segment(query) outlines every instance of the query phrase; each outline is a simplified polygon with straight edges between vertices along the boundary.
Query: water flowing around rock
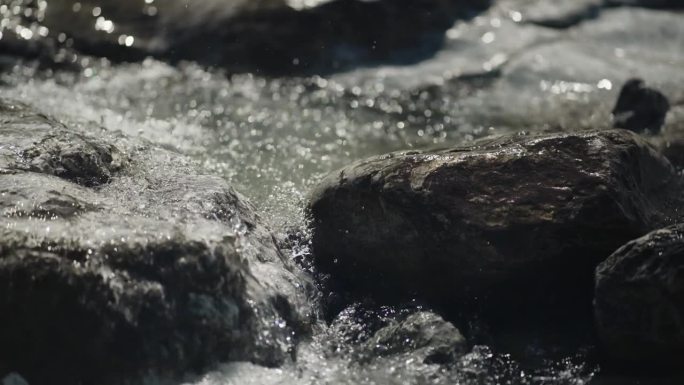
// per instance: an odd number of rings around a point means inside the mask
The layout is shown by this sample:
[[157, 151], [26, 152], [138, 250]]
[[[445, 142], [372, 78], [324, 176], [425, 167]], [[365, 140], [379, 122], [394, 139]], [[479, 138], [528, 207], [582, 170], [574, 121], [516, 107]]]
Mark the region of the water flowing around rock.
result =
[[33, 384], [56, 382], [116, 383], [135, 374], [176, 375], [224, 360], [247, 360], [269, 366], [281, 364], [293, 355], [296, 341], [309, 327], [305, 293], [306, 279], [295, 274], [251, 206], [223, 180], [198, 173], [186, 158], [123, 136], [92, 137], [75, 131], [20, 104], [4, 100], [0, 103], [0, 139], [12, 145], [0, 148], [0, 314], [1, 362], [24, 375]]
[[[673, 187], [664, 180], [682, 170], [684, 141], [684, 27], [681, 2], [674, 0], [107, 0], [0, 0], [0, 92], [10, 109], [0, 112], [0, 191], [0, 246], [3, 267], [0, 304], [15, 314], [0, 321], [0, 383], [41, 385], [66, 376], [137, 383], [142, 372], [168, 373], [170, 384], [373, 384], [490, 384], [579, 385], [684, 383], [664, 369], [643, 379], [607, 363], [609, 343], [597, 350], [592, 316], [592, 267], [621, 245], [679, 218], [678, 203], [667, 199]], [[310, 219], [305, 212], [310, 191], [330, 172], [376, 155], [411, 150], [431, 154], [434, 148], [471, 148], [478, 139], [495, 135], [514, 136], [507, 152], [539, 135], [556, 137], [546, 156], [502, 163], [498, 173], [513, 187], [537, 180], [522, 196], [501, 187], [498, 202], [472, 201], [464, 218], [496, 219], [509, 228], [527, 228], [489, 245], [464, 239], [459, 245], [501, 259], [507, 275], [488, 265], [481, 284], [467, 285], [504, 301], [501, 307], [480, 299], [475, 307], [442, 303], [422, 288], [442, 295], [433, 279], [407, 280], [395, 291], [381, 289], [397, 282], [366, 272], [356, 277], [344, 275], [328, 255], [312, 255]], [[426, 237], [394, 236], [408, 247], [387, 246], [402, 255], [424, 247], [444, 257], [456, 236], [440, 223], [478, 226], [432, 212], [435, 221], [415, 230]], [[636, 94], [661, 95], [643, 110], [638, 97], [615, 110], [622, 86], [633, 77], [645, 80]], [[558, 210], [583, 198], [570, 192], [595, 191], [584, 211]], [[631, 128], [643, 135], [597, 133], [640, 116]], [[347, 290], [339, 278], [365, 280], [370, 290]], [[443, 176], [442, 202], [448, 202], [448, 172], [427, 179], [434, 187]], [[517, 307], [536, 296], [555, 306]], [[568, 262], [568, 267], [529, 264], [531, 260]], [[434, 208], [454, 214], [436, 203], [412, 213], [419, 217]], [[522, 281], [530, 296], [504, 289]], [[442, 277], [443, 286], [460, 293], [458, 283]], [[524, 276], [522, 265], [549, 273]], [[642, 370], [654, 366], [644, 360], [629, 365]], [[584, 177], [563, 173], [569, 170], [586, 170]], [[485, 262], [472, 252], [462, 260]], [[543, 219], [535, 225], [521, 223], [536, 216]], [[579, 143], [560, 143], [564, 133]], [[623, 285], [604, 296], [610, 302]], [[404, 267], [389, 263], [390, 275]], [[408, 295], [408, 302], [385, 300]], [[453, 270], [435, 268], [445, 278]], [[556, 243], [537, 235], [560, 237]], [[41, 344], [65, 349], [43, 350]]]

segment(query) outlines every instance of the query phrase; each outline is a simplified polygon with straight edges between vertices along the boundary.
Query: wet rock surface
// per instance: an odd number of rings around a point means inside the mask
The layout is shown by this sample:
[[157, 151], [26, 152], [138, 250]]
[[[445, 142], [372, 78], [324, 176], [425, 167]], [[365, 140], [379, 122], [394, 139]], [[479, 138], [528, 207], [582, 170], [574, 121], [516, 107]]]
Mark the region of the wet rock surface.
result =
[[[430, 56], [440, 48], [445, 31], [458, 19], [470, 18], [489, 5], [489, 0], [450, 1], [446, 0], [394, 1], [372, 1], [345, 0], [325, 2], [312, 8], [298, 10], [287, 8], [249, 13], [228, 20], [217, 29], [183, 33], [168, 38], [174, 43], [172, 57], [180, 53], [186, 57], [213, 58], [222, 67], [241, 72], [253, 70], [268, 74], [317, 74], [335, 72], [360, 65], [370, 65], [383, 62], [415, 63]], [[221, 51], [209, 55], [194, 43], [199, 39], [213, 39]]]
[[454, 325], [446, 321], [436, 314], [429, 312], [420, 311], [410, 315], [402, 320], [394, 322], [377, 331], [364, 345], [364, 349], [370, 357], [381, 356], [388, 356], [400, 354], [411, 354], [412, 358], [419, 359], [428, 364], [444, 364], [455, 362], [457, 358], [467, 353], [467, 344], [465, 339]]
[[429, 300], [432, 304], [473, 303], [489, 308], [565, 299], [556, 303], [566, 306], [588, 303], [594, 267], [624, 242], [672, 220], [676, 213], [680, 180], [669, 163], [639, 137], [625, 130], [611, 130], [596, 132], [519, 136], [482, 141], [471, 147], [435, 151], [394, 153], [360, 161], [328, 176], [312, 194], [310, 208], [313, 221], [313, 250], [319, 267], [330, 274], [343, 290], [374, 293], [391, 298], [413, 296]]
[[595, 314], [598, 333], [606, 354], [615, 363], [638, 371], [640, 368], [682, 370], [681, 364], [684, 359], [684, 225], [679, 224], [652, 232], [621, 247], [597, 268], [596, 275]]
[[0, 172], [10, 174], [19, 171], [47, 174], [62, 178], [79, 185], [90, 187], [106, 184], [114, 173], [121, 168], [124, 157], [117, 148], [105, 141], [86, 136], [66, 129], [58, 123], [38, 114], [24, 111], [22, 107], [4, 103], [0, 107], [3, 129], [0, 134], [4, 145], [0, 153]]
[[327, 331], [332, 342], [326, 352], [330, 358], [345, 354], [353, 356], [355, 361], [364, 365], [370, 365], [397, 360], [408, 359], [420, 365], [453, 365], [470, 350], [467, 341], [456, 327], [434, 312], [414, 307], [372, 306], [365, 306], [357, 303], [344, 309], [334, 317]]
[[40, 55], [41, 51], [63, 52], [60, 61], [69, 60], [72, 48], [87, 54], [106, 57], [118, 61], [139, 61], [149, 55], [174, 61], [193, 60], [238, 72], [253, 71], [274, 75], [331, 72], [365, 63], [389, 61], [415, 62], [439, 50], [444, 31], [450, 27], [455, 19], [469, 18], [489, 5], [490, 0], [451, 1], [447, 0], [393, 1], [375, 1], [343, 0], [316, 2], [308, 7], [296, 1], [273, 0], [255, 1], [234, 0], [230, 1], [207, 0], [189, 6], [186, 1], [174, 0], [156, 4], [140, 1], [99, 1], [50, 1], [47, 6], [36, 6], [29, 1], [26, 6], [34, 10], [22, 23], [33, 21], [50, 31], [56, 38], [29, 45], [22, 37], [0, 40], [0, 45], [24, 54]]
[[220, 178], [199, 174], [191, 162], [179, 155], [115, 134], [101, 135], [96, 138], [74, 131], [18, 102], [0, 100], [0, 315], [0, 371], [18, 372], [32, 384], [63, 383], [117, 383], [143, 375], [173, 376], [227, 360], [246, 360], [269, 366], [280, 365], [294, 354], [297, 339], [307, 331], [309, 306], [303, 302], [306, 279], [296, 274], [277, 247], [251, 205]]

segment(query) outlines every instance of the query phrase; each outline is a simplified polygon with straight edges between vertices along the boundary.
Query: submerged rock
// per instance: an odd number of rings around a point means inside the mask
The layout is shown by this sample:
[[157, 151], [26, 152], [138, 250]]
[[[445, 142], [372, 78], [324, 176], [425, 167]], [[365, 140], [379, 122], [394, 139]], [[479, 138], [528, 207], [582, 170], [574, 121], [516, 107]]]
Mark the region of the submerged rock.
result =
[[427, 364], [446, 364], [452, 362], [467, 352], [467, 345], [465, 339], [456, 327], [439, 316], [431, 312], [421, 311], [410, 315], [401, 321], [396, 321], [376, 332], [364, 345], [364, 349], [369, 357], [386, 356], [409, 353], [414, 358], [418, 358]]
[[682, 371], [681, 365], [684, 360], [684, 225], [679, 224], [652, 232], [621, 247], [597, 268], [596, 275], [595, 313], [598, 335], [608, 356], [618, 363], [630, 365], [635, 364], [637, 368], [657, 368], [668, 367]]
[[[681, 182], [669, 162], [657, 153], [637, 135], [625, 130], [604, 131], [532, 136], [517, 136], [479, 141], [474, 146], [435, 151], [394, 153], [360, 161], [330, 175], [313, 191], [310, 202], [315, 260], [321, 270], [330, 274], [340, 290], [363, 294], [370, 293], [391, 298], [419, 298], [435, 306], [474, 303], [500, 313], [503, 308], [545, 302], [563, 306], [589, 306], [594, 267], [624, 242], [668, 222], [672, 207], [678, 203]], [[516, 308], [516, 315], [525, 314], [524, 310]]]
[[621, 90], [614, 108], [612, 112], [614, 119], [614, 127], [627, 129], [639, 133], [643, 132], [656, 133], [660, 131], [670, 107], [668, 99], [661, 93], [654, 89], [646, 87], [642, 79], [630, 79], [625, 84]]
[[330, 359], [346, 355], [359, 364], [365, 365], [407, 359], [416, 364], [435, 364], [444, 365], [453, 363], [467, 352], [468, 345], [465, 339], [454, 325], [435, 313], [415, 307], [373, 306], [368, 307], [357, 303], [342, 310], [332, 321], [326, 332], [328, 336], [328, 348], [326, 354]]
[[299, 333], [307, 330], [308, 306], [304, 300], [306, 281], [289, 265], [250, 204], [221, 179], [200, 174], [191, 162], [179, 155], [125, 137], [103, 133], [98, 139], [73, 130], [20, 104], [0, 100], [0, 315], [0, 369], [20, 373], [32, 384], [61, 383], [110, 384], [144, 374], [171, 376], [224, 360], [246, 360], [265, 365], [278, 365], [293, 354]]

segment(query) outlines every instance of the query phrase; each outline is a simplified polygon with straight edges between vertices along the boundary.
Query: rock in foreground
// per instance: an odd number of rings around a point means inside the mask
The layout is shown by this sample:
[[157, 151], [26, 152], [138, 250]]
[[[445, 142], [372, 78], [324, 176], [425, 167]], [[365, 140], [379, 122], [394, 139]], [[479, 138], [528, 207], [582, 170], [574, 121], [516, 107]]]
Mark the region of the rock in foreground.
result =
[[634, 367], [660, 368], [669, 366], [681, 370], [684, 359], [684, 225], [680, 224], [652, 232], [621, 247], [597, 268], [596, 281], [595, 313], [598, 333], [608, 356], [617, 362], [624, 364], [638, 364]]
[[306, 326], [301, 279], [288, 266], [269, 233], [248, 203], [221, 179], [200, 174], [184, 157], [125, 138], [102, 133], [97, 139], [70, 129], [22, 105], [0, 100], [0, 339], [0, 376], [17, 371], [32, 384], [62, 383], [109, 384], [149, 373], [166, 376], [199, 369], [220, 360], [247, 360], [266, 365], [278, 365], [291, 355], [295, 345], [295, 332]]
[[594, 268], [619, 246], [669, 220], [667, 207], [675, 204], [680, 183], [670, 164], [634, 133], [624, 130], [534, 136], [517, 136], [478, 142], [475, 146], [437, 151], [395, 153], [360, 161], [330, 175], [313, 193], [310, 204], [314, 232], [313, 245], [316, 262], [322, 271], [329, 273], [340, 289], [363, 294], [371, 292], [391, 298], [416, 297], [433, 305], [478, 304], [489, 309], [553, 301], [557, 304], [589, 306]]

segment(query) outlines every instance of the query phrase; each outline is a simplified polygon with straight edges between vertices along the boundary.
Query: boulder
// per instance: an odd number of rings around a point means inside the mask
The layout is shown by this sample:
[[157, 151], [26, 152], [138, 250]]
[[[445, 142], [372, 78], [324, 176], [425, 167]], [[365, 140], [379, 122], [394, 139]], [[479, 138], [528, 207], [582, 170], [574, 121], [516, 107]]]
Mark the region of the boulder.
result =
[[[390, 0], [372, 1], [350, 0], [323, 1], [313, 6], [296, 9], [292, 7], [273, 8], [258, 12], [242, 13], [212, 28], [204, 28], [193, 31], [181, 30], [166, 35], [174, 50], [167, 52], [172, 59], [184, 59], [190, 57], [204, 62], [208, 59], [218, 65], [233, 71], [252, 71], [274, 75], [303, 74], [325, 74], [355, 67], [387, 62], [407, 64], [418, 62], [433, 55], [441, 48], [445, 38], [445, 33], [457, 20], [470, 18], [489, 6], [490, 0], [451, 1], [447, 0]], [[199, 40], [216, 42], [208, 50], [195, 42]]]
[[203, 175], [194, 164], [182, 156], [121, 135], [100, 131], [97, 138], [72, 129], [21, 104], [0, 99], [0, 363], [0, 378], [11, 372], [19, 373], [31, 384], [65, 383], [114, 384], [142, 375], [170, 376], [201, 369], [217, 361], [246, 360], [269, 366], [278, 365], [292, 357], [298, 336], [307, 332], [309, 312], [305, 290], [308, 283], [276, 247], [273, 237], [251, 205], [220, 178]]
[[447, 0], [388, 0], [378, 1], [346, 0], [324, 1], [309, 4], [299, 1], [273, 0], [201, 0], [188, 4], [187, 0], [169, 0], [151, 3], [141, 0], [83, 0], [79, 2], [55, 0], [42, 7], [30, 1], [20, 5], [7, 16], [9, 26], [4, 39], [0, 39], [0, 49], [25, 56], [48, 60], [50, 56], [59, 63], [76, 61], [73, 50], [118, 61], [138, 61], [150, 56], [176, 61], [193, 60], [203, 64], [220, 66], [234, 72], [251, 71], [277, 75], [297, 73], [330, 72], [364, 63], [369, 64], [384, 61], [415, 62], [432, 55], [442, 46], [445, 31], [451, 27], [456, 19], [468, 18], [489, 6], [490, 0], [451, 1]]
[[428, 364], [446, 364], [455, 362], [459, 357], [467, 353], [467, 344], [465, 339], [454, 325], [434, 313], [426, 311], [420, 311], [410, 315], [403, 320], [394, 322], [376, 332], [363, 346], [368, 357], [382, 357], [410, 353], [412, 358], [419, 357], [422, 362]]
[[654, 231], [624, 245], [598, 266], [596, 271], [594, 308], [598, 335], [607, 356], [616, 363], [641, 368], [655, 368], [670, 367], [681, 371], [684, 360], [684, 224], [679, 224]]
[[388, 154], [360, 161], [333, 173], [323, 180], [311, 194], [309, 208], [313, 233], [312, 243], [315, 262], [321, 271], [330, 275], [335, 289], [363, 296], [373, 292], [377, 297], [393, 300], [418, 299], [434, 306], [473, 304], [501, 313], [505, 307], [515, 308], [513, 315], [525, 314], [516, 306], [541, 304], [591, 306], [593, 271], [598, 264], [625, 242], [669, 222], [679, 199], [681, 181], [668, 161], [637, 135], [624, 129], [538, 135], [522, 135], [478, 141], [472, 146], [430, 151], [411, 151]]

